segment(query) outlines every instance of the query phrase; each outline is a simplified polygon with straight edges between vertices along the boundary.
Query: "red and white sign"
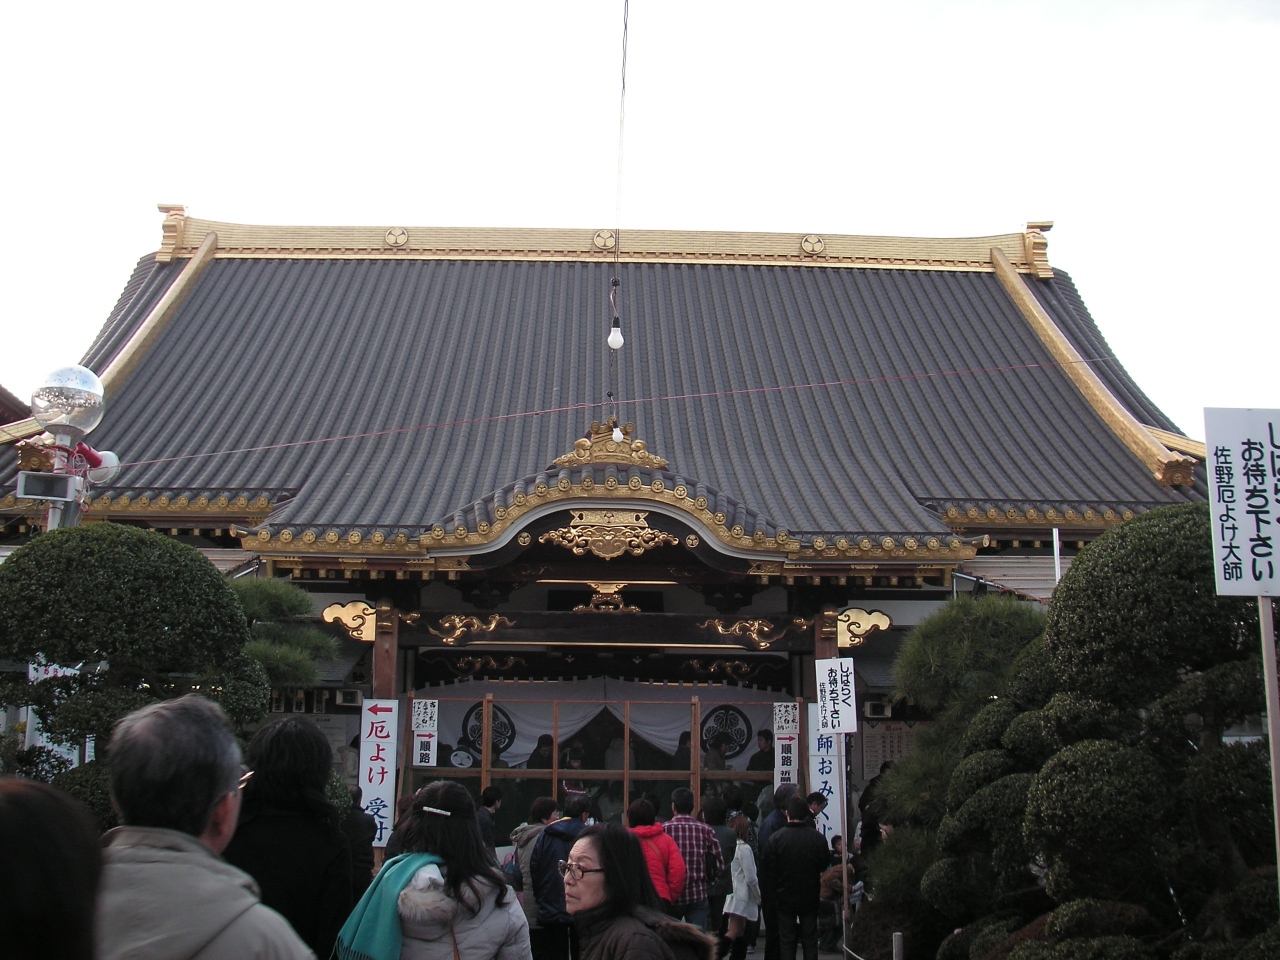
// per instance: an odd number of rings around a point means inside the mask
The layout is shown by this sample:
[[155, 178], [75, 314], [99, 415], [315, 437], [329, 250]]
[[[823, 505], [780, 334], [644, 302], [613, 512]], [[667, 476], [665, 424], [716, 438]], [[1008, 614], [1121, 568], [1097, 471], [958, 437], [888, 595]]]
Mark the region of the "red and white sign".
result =
[[364, 810], [376, 819], [378, 827], [373, 846], [385, 847], [394, 824], [395, 814], [396, 766], [398, 742], [398, 700], [364, 700], [361, 713], [361, 742], [359, 784], [362, 789]]
[[413, 737], [412, 765], [416, 767], [433, 767], [438, 765], [438, 744], [439, 700], [416, 699], [411, 702], [412, 714], [411, 721]]
[[799, 706], [793, 702], [776, 702], [773, 707], [775, 766], [774, 789], [785, 783], [800, 783]]

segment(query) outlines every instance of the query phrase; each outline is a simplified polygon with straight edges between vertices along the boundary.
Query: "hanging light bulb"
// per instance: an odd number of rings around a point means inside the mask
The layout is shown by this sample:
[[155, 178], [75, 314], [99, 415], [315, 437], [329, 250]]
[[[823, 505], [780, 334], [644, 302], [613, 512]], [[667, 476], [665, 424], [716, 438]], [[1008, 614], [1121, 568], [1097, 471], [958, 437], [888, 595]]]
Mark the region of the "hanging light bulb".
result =
[[619, 317], [616, 314], [613, 318], [611, 329], [607, 339], [607, 345], [615, 351], [620, 349], [624, 343], [624, 338], [621, 330]]
[[622, 430], [615, 424], [612, 433], [612, 438], [614, 442], [621, 443], [625, 440]]

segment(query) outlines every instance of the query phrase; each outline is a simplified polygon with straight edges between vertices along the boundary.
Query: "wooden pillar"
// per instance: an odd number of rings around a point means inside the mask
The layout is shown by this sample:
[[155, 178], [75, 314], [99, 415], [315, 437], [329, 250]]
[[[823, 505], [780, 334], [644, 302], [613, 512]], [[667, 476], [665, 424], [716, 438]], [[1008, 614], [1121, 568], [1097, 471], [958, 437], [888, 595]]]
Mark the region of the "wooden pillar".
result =
[[373, 655], [373, 699], [394, 699], [399, 692], [398, 673], [399, 660], [398, 629], [400, 617], [399, 612], [393, 609], [387, 600], [378, 601], [376, 612], [376, 626]]
[[814, 658], [818, 660], [835, 658], [839, 656], [837, 629], [837, 616], [838, 612], [834, 606], [826, 606], [814, 620], [813, 632], [814, 650]]
[[699, 697], [693, 696], [691, 703], [691, 713], [692, 721], [690, 741], [690, 783], [694, 798], [695, 806], [694, 813], [695, 817], [700, 809], [701, 789], [701, 753], [700, 738], [701, 716]]

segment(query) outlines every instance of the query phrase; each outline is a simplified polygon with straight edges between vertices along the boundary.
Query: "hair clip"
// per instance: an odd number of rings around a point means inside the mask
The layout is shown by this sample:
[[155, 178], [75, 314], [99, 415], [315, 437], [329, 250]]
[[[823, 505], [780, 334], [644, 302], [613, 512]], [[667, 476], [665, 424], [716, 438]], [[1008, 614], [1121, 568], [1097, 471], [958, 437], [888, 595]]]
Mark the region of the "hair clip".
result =
[[436, 814], [448, 817], [452, 815], [450, 811], [430, 806], [424, 806], [421, 808], [424, 812]]

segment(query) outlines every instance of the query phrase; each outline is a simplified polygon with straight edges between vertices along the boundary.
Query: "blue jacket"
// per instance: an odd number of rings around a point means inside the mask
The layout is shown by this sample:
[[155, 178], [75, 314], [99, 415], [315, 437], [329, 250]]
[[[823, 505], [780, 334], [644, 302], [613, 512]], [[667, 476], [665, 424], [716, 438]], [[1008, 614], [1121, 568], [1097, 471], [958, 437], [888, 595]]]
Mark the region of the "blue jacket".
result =
[[763, 851], [768, 840], [776, 831], [787, 823], [787, 818], [784, 809], [775, 809], [761, 822], [758, 831], [758, 842], [759, 850]]
[[587, 825], [579, 818], [563, 818], [547, 826], [535, 842], [530, 861], [530, 875], [532, 880], [534, 896], [538, 904], [537, 917], [540, 925], [573, 923], [573, 918], [566, 912], [563, 881], [558, 872], [558, 861], [569, 859], [569, 853], [577, 836]]

